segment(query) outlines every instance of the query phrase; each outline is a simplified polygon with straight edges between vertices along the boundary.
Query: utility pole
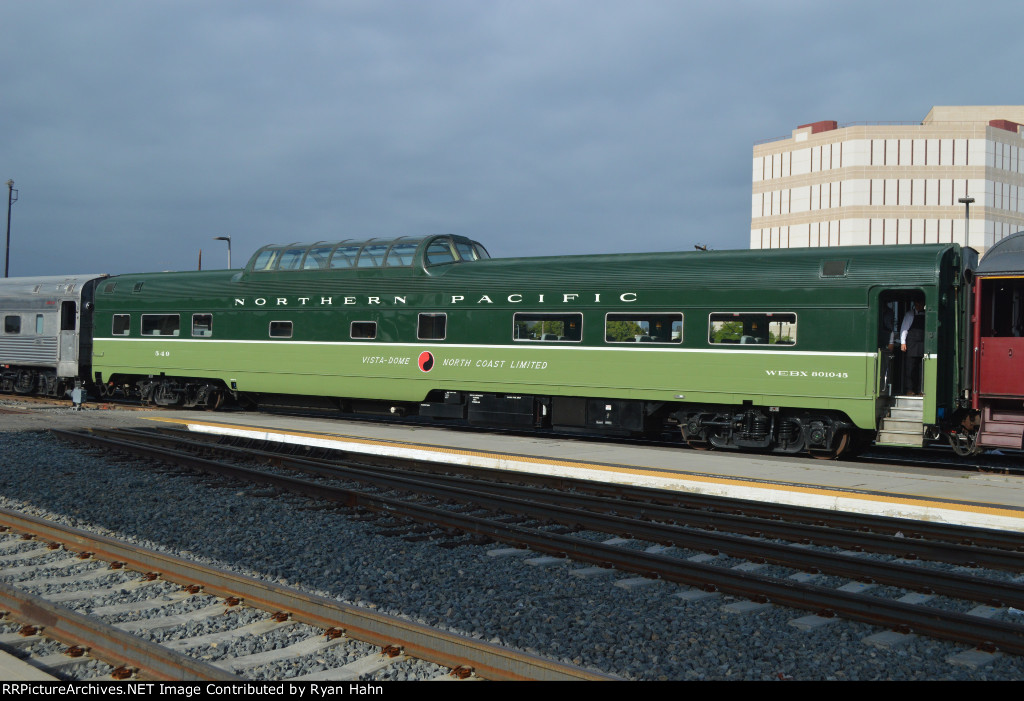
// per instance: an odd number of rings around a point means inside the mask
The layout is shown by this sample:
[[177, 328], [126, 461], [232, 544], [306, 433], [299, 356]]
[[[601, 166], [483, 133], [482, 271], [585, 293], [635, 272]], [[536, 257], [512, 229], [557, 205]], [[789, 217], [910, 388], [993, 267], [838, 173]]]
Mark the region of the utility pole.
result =
[[13, 189], [14, 181], [8, 179], [7, 184], [9, 191], [9, 196], [7, 212], [6, 248], [5, 257], [4, 278], [9, 277], [9, 262], [10, 240], [11, 216], [11, 205], [18, 200], [18, 190]]

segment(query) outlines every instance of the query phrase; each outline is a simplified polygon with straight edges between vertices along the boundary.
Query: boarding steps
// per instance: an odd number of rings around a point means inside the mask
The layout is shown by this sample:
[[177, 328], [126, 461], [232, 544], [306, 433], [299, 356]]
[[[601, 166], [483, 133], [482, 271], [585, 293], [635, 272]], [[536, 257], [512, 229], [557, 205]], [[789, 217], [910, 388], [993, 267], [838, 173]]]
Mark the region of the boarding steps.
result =
[[887, 415], [883, 420], [877, 438], [877, 443], [881, 445], [923, 447], [923, 396], [896, 396], [895, 401], [890, 407]]
[[981, 423], [977, 441], [977, 445], [989, 448], [1005, 448], [1019, 450], [1024, 446], [1024, 413], [1019, 410], [997, 409], [990, 406], [984, 406], [981, 416]]

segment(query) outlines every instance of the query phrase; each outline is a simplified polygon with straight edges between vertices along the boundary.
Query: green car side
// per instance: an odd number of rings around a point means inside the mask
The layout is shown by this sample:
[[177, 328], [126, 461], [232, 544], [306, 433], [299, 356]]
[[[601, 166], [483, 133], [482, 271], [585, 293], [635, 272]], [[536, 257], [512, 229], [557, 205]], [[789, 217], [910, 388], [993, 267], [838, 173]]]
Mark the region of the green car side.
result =
[[[547, 426], [624, 433], [654, 432], [676, 422], [689, 442], [724, 447], [832, 451], [851, 435], [872, 436], [893, 396], [894, 363], [887, 347], [900, 310], [915, 296], [926, 302], [924, 424], [941, 425], [956, 416], [964, 383], [965, 287], [959, 283], [977, 255], [954, 244], [771, 251], [733, 251], [490, 259], [479, 244], [455, 235], [384, 241], [299, 244], [261, 248], [243, 270], [125, 275], [107, 281], [97, 289], [93, 369], [97, 383], [136, 392], [155, 403], [210, 406], [229, 393], [264, 403], [301, 403], [469, 420], [476, 423]], [[344, 247], [352, 257], [347, 267], [329, 267]], [[372, 246], [371, 266], [354, 262]]]

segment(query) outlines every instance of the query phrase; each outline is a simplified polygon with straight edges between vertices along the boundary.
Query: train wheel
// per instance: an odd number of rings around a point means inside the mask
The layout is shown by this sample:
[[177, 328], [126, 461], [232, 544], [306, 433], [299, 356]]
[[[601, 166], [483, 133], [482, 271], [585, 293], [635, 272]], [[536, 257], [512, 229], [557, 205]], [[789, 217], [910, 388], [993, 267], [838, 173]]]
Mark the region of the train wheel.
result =
[[218, 390], [212, 390], [205, 408], [208, 410], [215, 411], [219, 409], [224, 402], [224, 393]]
[[27, 394], [32, 393], [35, 388], [36, 382], [35, 373], [27, 370], [23, 370], [18, 373], [16, 381], [13, 388], [14, 392], [18, 394]]
[[977, 433], [971, 434], [961, 429], [959, 432], [947, 434], [948, 439], [955, 453], [961, 457], [967, 457], [982, 451], [975, 444]]
[[713, 450], [714, 446], [707, 441], [696, 437], [698, 435], [702, 434], [696, 431], [691, 431], [689, 435], [685, 426], [680, 426], [680, 431], [684, 441], [687, 445], [689, 447], [696, 450], [707, 451]]
[[810, 450], [809, 452], [812, 457], [823, 460], [833, 460], [837, 459], [851, 446], [852, 440], [849, 431], [843, 431], [838, 439], [835, 443], [833, 448], [828, 450]]
[[687, 439], [686, 442], [687, 446], [693, 449], [703, 451], [709, 451], [714, 450], [714, 446], [708, 442], [694, 439]]

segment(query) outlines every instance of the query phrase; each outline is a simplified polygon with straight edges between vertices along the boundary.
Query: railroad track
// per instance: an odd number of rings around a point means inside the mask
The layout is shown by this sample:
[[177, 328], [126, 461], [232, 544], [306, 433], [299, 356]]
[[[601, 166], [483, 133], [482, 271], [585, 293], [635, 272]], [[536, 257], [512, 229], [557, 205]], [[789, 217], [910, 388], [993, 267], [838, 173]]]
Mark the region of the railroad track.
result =
[[[303, 459], [237, 446], [215, 445], [186, 436], [120, 431], [115, 439], [77, 434], [67, 437], [223, 475], [375, 512], [388, 518], [428, 524], [449, 539], [457, 531], [556, 556], [616, 568], [693, 587], [809, 611], [826, 621], [836, 616], [900, 631], [942, 638], [1017, 655], [1024, 655], [1024, 625], [999, 618], [1007, 609], [1024, 610], [1024, 555], [1018, 551], [1019, 536], [990, 531], [857, 516], [857, 528], [869, 520], [877, 532], [853, 531], [822, 519], [843, 516], [833, 512], [791, 509], [783, 520], [757, 515], [724, 513], [725, 501], [686, 495], [685, 500], [707, 501], [701, 506], [673, 504], [667, 493], [632, 489], [629, 496], [588, 496], [493, 482], [468, 481], [464, 474], [435, 476], [425, 472], [409, 473], [410, 461], [388, 470], [379, 459], [373, 464]], [[216, 451], [236, 462], [181, 455], [185, 451]], [[272, 470], [243, 467], [236, 461], [256, 458], [272, 463]], [[878, 596], [855, 590], [876, 586], [874, 593], [891, 588], [903, 596]], [[954, 569], [921, 566], [925, 560], [954, 565]], [[632, 540], [632, 547], [623, 547], [611, 537]], [[849, 580], [870, 583], [852, 588]], [[285, 473], [304, 472], [303, 479]], [[522, 520], [509, 523], [510, 513]]]
[[[598, 680], [612, 677], [362, 609], [264, 581], [224, 571], [23, 514], [0, 509], [0, 527], [8, 533], [0, 539], [0, 576], [9, 581], [0, 584], [0, 606], [19, 622], [19, 631], [0, 636], [0, 645], [19, 649], [37, 642], [42, 634], [67, 646], [69, 652], [52, 652], [36, 663], [59, 676], [84, 663], [81, 650], [110, 665], [104, 672], [114, 678], [134, 677], [161, 680], [207, 680], [270, 679], [297, 659], [318, 656], [335, 662], [316, 672], [290, 678], [305, 681], [362, 681], [381, 671], [408, 663], [435, 668], [435, 677], [558, 680]], [[68, 607], [73, 604], [90, 611], [87, 616]], [[289, 644], [280, 644], [284, 632]]]
[[[679, 520], [683, 514], [687, 524], [737, 532], [744, 534], [766, 533], [771, 537], [795, 540], [810, 538], [835, 546], [857, 547], [856, 536], [843, 536], [843, 530], [893, 536], [891, 552], [903, 552], [913, 543], [930, 542], [960, 544], [1024, 552], [1024, 544], [1017, 534], [1004, 531], [781, 504], [672, 490], [643, 487], [535, 473], [502, 471], [497, 469], [352, 453], [332, 449], [191, 432], [174, 427], [151, 430], [93, 431], [96, 436], [136, 436], [151, 444], [159, 443], [161, 435], [169, 438], [163, 445], [173, 449], [179, 447], [195, 453], [253, 458], [278, 465], [280, 457], [294, 457], [328, 466], [348, 465], [371, 469], [377, 473], [408, 477], [411, 473], [427, 475], [433, 480], [458, 484], [458, 477], [469, 478], [474, 486], [494, 481], [506, 495], [516, 494], [516, 484], [524, 488], [518, 492], [524, 498], [554, 501], [562, 505], [581, 504], [586, 508], [647, 513], [652, 520]], [[608, 498], [605, 503], [579, 495]]]

